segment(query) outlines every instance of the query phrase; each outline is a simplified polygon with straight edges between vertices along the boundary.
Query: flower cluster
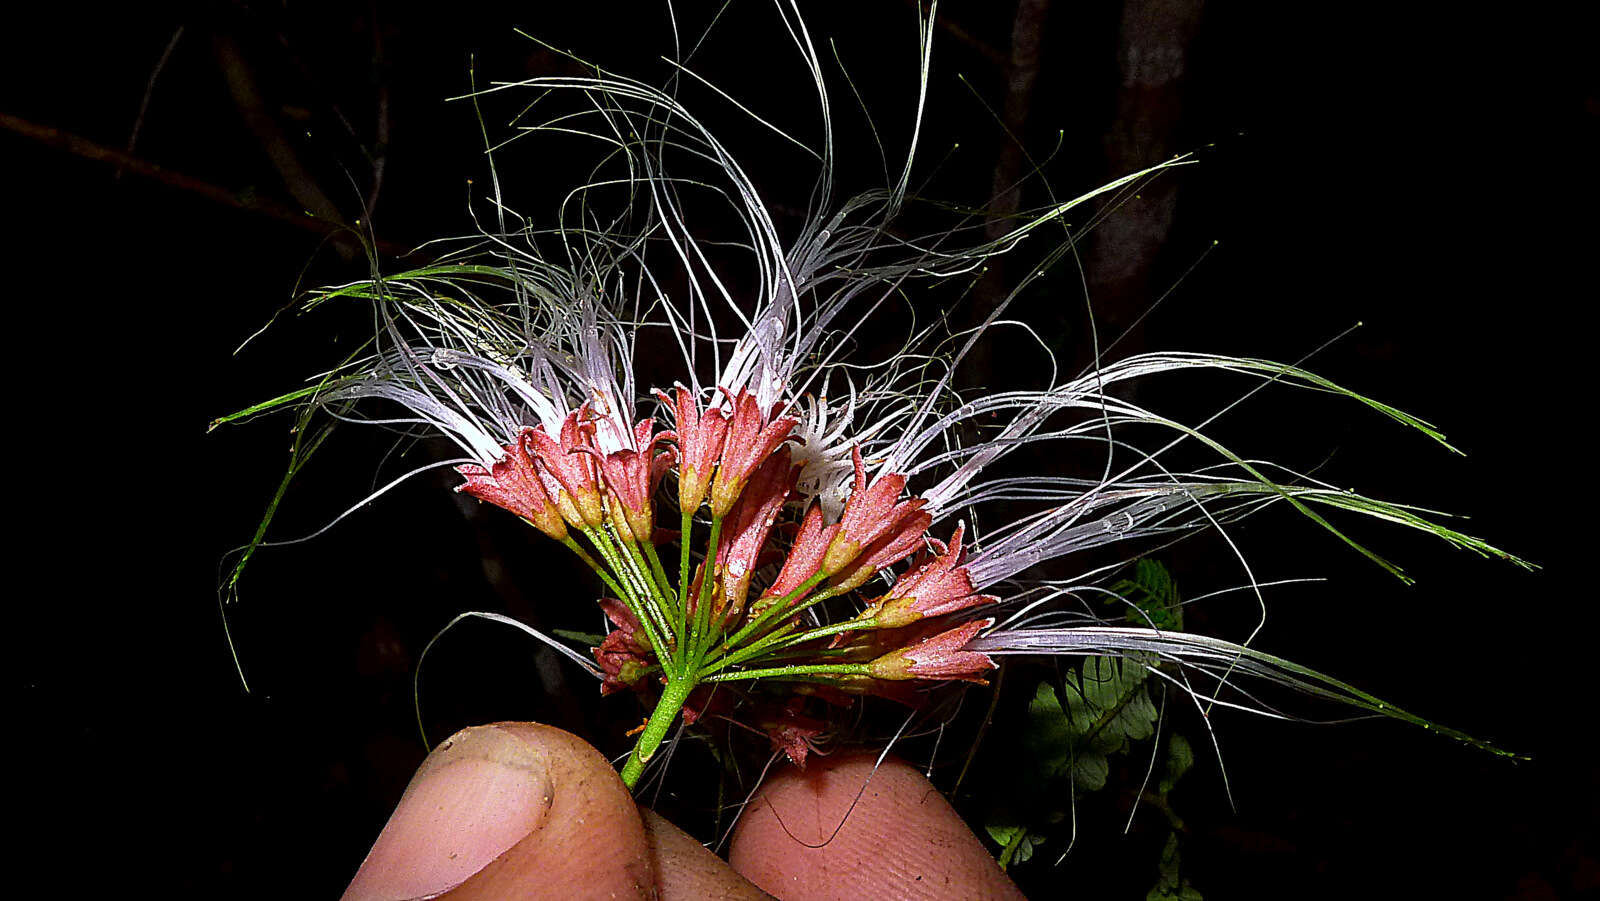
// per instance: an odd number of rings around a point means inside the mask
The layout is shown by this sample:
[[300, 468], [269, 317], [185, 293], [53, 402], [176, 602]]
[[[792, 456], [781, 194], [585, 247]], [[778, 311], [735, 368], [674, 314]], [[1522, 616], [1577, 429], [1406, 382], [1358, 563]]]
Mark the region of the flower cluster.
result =
[[[992, 619], [952, 623], [951, 617], [999, 599], [976, 591], [963, 561], [961, 525], [946, 545], [927, 536], [932, 519], [922, 498], [905, 498], [906, 477], [889, 472], [868, 480], [859, 448], [852, 448], [853, 479], [836, 522], [828, 522], [820, 501], [812, 498], [789, 536], [779, 536], [778, 521], [794, 495], [803, 466], [793, 463], [796, 419], [763, 407], [748, 391], [721, 391], [704, 401], [686, 387], [658, 396], [674, 412], [676, 429], [657, 431], [652, 418], [639, 421], [632, 430], [632, 446], [606, 451], [594, 442], [597, 429], [587, 406], [566, 414], [555, 438], [542, 425], [523, 428], [491, 464], [465, 463], [456, 468], [466, 480], [457, 489], [515, 514], [583, 557], [616, 596], [599, 602], [615, 628], [593, 652], [603, 672], [603, 694], [628, 687], [653, 696], [661, 685], [693, 688], [751, 679], [803, 678], [848, 693], [868, 692], [907, 697], [884, 683], [960, 679], [978, 682], [995, 664], [988, 655], [963, 648]], [[801, 615], [822, 602], [857, 590], [919, 550], [932, 551], [852, 618], [830, 626], [808, 627]], [[801, 763], [808, 744], [794, 739], [794, 707], [765, 724], [776, 744]], [[668, 472], [675, 476], [679, 530], [659, 527], [655, 499]], [[680, 547], [676, 578], [669, 575], [656, 547], [673, 541]], [[753, 602], [749, 598], [753, 577], [762, 569], [774, 572]], [[695, 553], [696, 518], [706, 520], [704, 545]], [[641, 764], [654, 748], [641, 745]], [[658, 707], [668, 720], [677, 711]]]
[[[1097, 547], [1142, 547], [1225, 525], [1276, 503], [1291, 507], [1390, 569], [1329, 524], [1320, 510], [1363, 514], [1425, 531], [1482, 554], [1507, 555], [1400, 505], [1374, 500], [1238, 454], [1192, 427], [1131, 402], [1116, 387], [1131, 379], [1206, 370], [1349, 398], [1443, 443], [1430, 425], [1296, 367], [1253, 358], [1180, 353], [1141, 353], [1061, 379], [1049, 348], [1013, 340], [1014, 356], [1036, 352], [1049, 378], [1026, 390], [962, 390], [957, 378], [975, 342], [999, 336], [1008, 299], [964, 331], [942, 309], [927, 322], [896, 308], [913, 286], [960, 278], [1027, 240], [1061, 228], [1069, 211], [1188, 161], [1177, 159], [1022, 217], [1004, 238], [988, 238], [983, 217], [958, 218], [921, 234], [905, 223], [915, 139], [897, 182], [842, 201], [833, 196], [831, 129], [823, 129], [812, 217], [785, 240], [745, 168], [677, 96], [608, 72], [496, 86], [580, 98], [553, 131], [596, 136], [614, 149], [604, 170], [572, 192], [582, 218], [541, 229], [515, 224], [497, 198], [494, 230], [425, 266], [320, 291], [308, 305], [369, 301], [379, 324], [370, 356], [347, 363], [315, 385], [224, 419], [285, 405], [449, 440], [458, 452], [418, 467], [454, 466], [464, 480], [458, 490], [505, 509], [571, 550], [596, 571], [607, 595], [598, 602], [612, 628], [588, 657], [562, 646], [611, 693], [632, 688], [654, 705], [622, 776], [634, 785], [676, 721], [718, 714], [731, 695], [771, 686], [739, 713], [797, 762], [827, 732], [806, 699], [837, 705], [866, 693], [915, 702], [919, 687], [947, 681], [982, 682], [998, 655], [1122, 655], [1142, 666], [1177, 671], [1195, 703], [1249, 706], [1232, 682], [1255, 677], [1400, 719], [1421, 720], [1345, 685], [1237, 643], [1184, 633], [1087, 621], [1062, 601], [1100, 587], [1131, 555], [1077, 568], [1056, 562]], [[695, 191], [706, 207], [729, 210], [744, 239], [703, 243], [688, 224]], [[876, 360], [847, 359], [844, 352], [868, 327], [902, 334], [893, 353]], [[1004, 466], [1023, 447], [1083, 462], [1076, 470], [1019, 473]], [[828, 114], [822, 62], [798, 21], [789, 23]], [[1168, 450], [1181, 443], [1215, 456], [1196, 468], [1169, 463]], [[742, 280], [729, 271], [730, 245], [748, 254]], [[675, 361], [644, 373], [639, 359]]]

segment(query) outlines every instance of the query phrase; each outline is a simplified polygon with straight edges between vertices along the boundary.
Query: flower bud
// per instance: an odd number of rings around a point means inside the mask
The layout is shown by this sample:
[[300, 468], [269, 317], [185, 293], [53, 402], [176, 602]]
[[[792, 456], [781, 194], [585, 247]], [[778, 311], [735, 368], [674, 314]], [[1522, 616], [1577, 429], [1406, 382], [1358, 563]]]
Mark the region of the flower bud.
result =
[[868, 672], [875, 678], [893, 681], [916, 679], [940, 680], [953, 679], [987, 684], [980, 674], [996, 667], [989, 655], [963, 649], [981, 631], [994, 623], [993, 618], [971, 621], [880, 657], [868, 664]]

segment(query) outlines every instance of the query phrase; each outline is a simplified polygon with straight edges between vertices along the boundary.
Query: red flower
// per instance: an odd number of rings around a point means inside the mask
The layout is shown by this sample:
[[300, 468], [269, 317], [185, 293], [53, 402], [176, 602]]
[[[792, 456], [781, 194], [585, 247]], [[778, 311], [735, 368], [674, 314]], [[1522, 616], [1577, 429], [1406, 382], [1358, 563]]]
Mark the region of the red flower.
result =
[[895, 474], [880, 477], [868, 488], [859, 448], [852, 450], [856, 481], [838, 523], [824, 526], [822, 510], [816, 503], [808, 510], [793, 541], [785, 564], [772, 586], [765, 593], [763, 601], [791, 593], [819, 572], [831, 576], [830, 590], [841, 594], [866, 582], [873, 574], [918, 550], [933, 517], [921, 509], [926, 503], [920, 498], [897, 501], [906, 484], [903, 476]]
[[755, 397], [742, 390], [737, 396], [727, 395], [733, 404], [733, 412], [728, 425], [719, 466], [711, 488], [711, 506], [714, 517], [724, 517], [737, 500], [751, 473], [786, 441], [797, 420], [789, 417], [779, 417], [768, 421]]
[[672, 398], [663, 392], [656, 392], [663, 402], [671, 404], [676, 412], [675, 432], [679, 447], [679, 501], [681, 513], [692, 513], [698, 509], [711, 483], [717, 461], [722, 452], [729, 423], [727, 415], [722, 410], [709, 410], [702, 413], [694, 394], [684, 386], [678, 385]]
[[873, 601], [860, 618], [874, 620], [883, 628], [897, 628], [910, 625], [924, 618], [938, 616], [998, 601], [996, 596], [975, 593], [969, 573], [962, 563], [966, 555], [961, 545], [965, 525], [958, 525], [947, 548], [940, 548], [940, 553], [931, 560], [922, 563], [900, 579], [889, 592]]
[[824, 526], [821, 506], [814, 502], [804, 516], [779, 575], [763, 595], [762, 604], [782, 597], [796, 590], [819, 571], [825, 553], [839, 525]]
[[579, 448], [593, 448], [590, 439], [595, 429], [592, 423], [580, 422], [580, 410], [569, 414], [562, 424], [559, 441], [546, 433], [543, 426], [524, 431], [521, 438], [541, 464], [540, 473], [547, 493], [555, 502], [564, 519], [571, 525], [580, 529], [601, 527], [604, 523], [604, 506], [598, 483], [595, 460]]
[[641, 680], [652, 664], [652, 653], [646, 635], [638, 622], [622, 603], [614, 599], [605, 598], [598, 601], [606, 616], [616, 626], [592, 652], [605, 674], [601, 688], [602, 695], [609, 695], [628, 688], [641, 689], [646, 684]]
[[[864, 550], [857, 559], [835, 574], [829, 583], [829, 588], [840, 593], [860, 586], [880, 570], [914, 553], [922, 544], [926, 530], [932, 521], [932, 516], [913, 507], [892, 526], [890, 531]], [[915, 502], [920, 506], [921, 500]]]
[[859, 448], [852, 449], [855, 472], [854, 486], [823, 558], [820, 570], [836, 577], [834, 587], [839, 590], [848, 590], [862, 584], [876, 571], [901, 559], [916, 550], [932, 518], [920, 509], [927, 503], [920, 498], [897, 501], [905, 486], [905, 476], [897, 474], [880, 476], [868, 487]]
[[913, 679], [955, 679], [987, 684], [980, 674], [996, 666], [988, 655], [963, 649], [979, 631], [993, 624], [993, 618], [971, 621], [880, 657], [868, 664], [870, 675], [880, 679], [898, 681]]
[[455, 490], [497, 505], [521, 517], [551, 537], [561, 540], [567, 537], [566, 526], [540, 479], [535, 462], [524, 447], [523, 436], [519, 435], [513, 444], [505, 447], [505, 456], [487, 469], [477, 464], [464, 464], [455, 468], [467, 480]]
[[653, 420], [645, 419], [636, 424], [634, 438], [638, 450], [620, 450], [601, 456], [599, 451], [580, 445], [577, 450], [589, 453], [598, 460], [600, 473], [609, 491], [608, 498], [612, 523], [621, 538], [638, 542], [651, 542], [654, 529], [654, 512], [651, 498], [670, 459], [671, 451], [657, 456], [654, 449], [656, 444], [673, 436], [671, 432], [661, 432], [652, 436]]
[[757, 567], [760, 555], [779, 513], [795, 484], [801, 467], [791, 465], [789, 450], [780, 447], [750, 478], [745, 490], [725, 521], [718, 550], [717, 565], [724, 601], [731, 616], [742, 610], [753, 570]]

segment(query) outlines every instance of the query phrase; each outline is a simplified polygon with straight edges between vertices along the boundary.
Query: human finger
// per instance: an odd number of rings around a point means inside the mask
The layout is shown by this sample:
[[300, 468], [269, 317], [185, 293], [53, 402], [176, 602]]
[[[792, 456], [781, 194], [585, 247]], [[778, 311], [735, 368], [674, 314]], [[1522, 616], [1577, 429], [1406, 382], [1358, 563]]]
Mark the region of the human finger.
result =
[[515, 897], [582, 898], [649, 898], [656, 887], [650, 846], [634, 800], [606, 759], [587, 743], [565, 731], [532, 723], [502, 723], [463, 730], [440, 745], [423, 763], [344, 895], [345, 901], [387, 901], [443, 895], [453, 901]]
[[646, 833], [656, 871], [661, 901], [773, 901], [772, 897], [735, 872], [728, 864], [674, 824], [649, 809], [640, 807]]
[[730, 861], [734, 869], [759, 887], [786, 901], [821, 901], [825, 899], [1022, 899], [1022, 895], [940, 792], [919, 771], [892, 757], [879, 766], [874, 755], [856, 755], [816, 760], [804, 772], [790, 767], [768, 780], [745, 812], [732, 841]]

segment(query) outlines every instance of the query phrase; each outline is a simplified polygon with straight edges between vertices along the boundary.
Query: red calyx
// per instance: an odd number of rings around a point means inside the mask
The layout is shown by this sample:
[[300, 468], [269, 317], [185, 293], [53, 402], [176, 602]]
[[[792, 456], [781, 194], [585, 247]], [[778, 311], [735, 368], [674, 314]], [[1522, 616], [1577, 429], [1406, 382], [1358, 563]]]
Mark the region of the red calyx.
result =
[[788, 438], [797, 420], [787, 417], [768, 418], [753, 395], [741, 390], [737, 396], [728, 395], [733, 407], [716, 475], [711, 487], [711, 504], [713, 516], [725, 517], [744, 489], [746, 481], [759, 465], [775, 452]]
[[665, 393], [657, 390], [656, 395], [675, 409], [675, 432], [679, 448], [679, 501], [681, 513], [692, 513], [698, 509], [709, 488], [718, 459], [722, 453], [729, 422], [727, 414], [720, 410], [701, 411], [697, 399], [688, 388], [679, 384], [671, 398]]
[[926, 503], [922, 498], [898, 499], [905, 486], [905, 476], [897, 474], [882, 475], [868, 487], [859, 448], [852, 450], [856, 482], [822, 560], [821, 570], [835, 577], [833, 588], [846, 591], [862, 584], [876, 571], [909, 555], [917, 549], [932, 517], [921, 509]]
[[971, 621], [880, 657], [868, 664], [870, 674], [876, 678], [894, 681], [913, 679], [953, 679], [987, 684], [980, 674], [996, 667], [991, 658], [983, 653], [963, 649], [980, 631], [994, 623], [992, 618]]
[[975, 593], [969, 573], [963, 565], [966, 553], [961, 546], [965, 525], [958, 525], [947, 547], [932, 559], [923, 562], [900, 579], [889, 592], [873, 601], [861, 617], [876, 620], [882, 628], [897, 628], [907, 626], [925, 618], [938, 616], [998, 601], [996, 596]]
[[600, 474], [609, 490], [612, 524], [623, 539], [641, 543], [650, 541], [654, 530], [654, 514], [652, 497], [665, 463], [669, 464], [671, 451], [658, 455], [655, 450], [657, 444], [673, 437], [671, 432], [663, 432], [652, 436], [653, 420], [645, 419], [635, 425], [634, 434], [637, 450], [620, 450], [601, 456], [598, 451], [588, 449], [598, 460]]
[[487, 468], [474, 464], [465, 464], [455, 468], [467, 481], [455, 489], [501, 507], [532, 523], [535, 527], [560, 541], [567, 536], [566, 526], [540, 479], [535, 462], [523, 446], [523, 436], [519, 435], [514, 443], [504, 448], [505, 456]]
[[598, 528], [604, 525], [604, 506], [598, 482], [596, 461], [590, 456], [594, 427], [592, 423], [580, 422], [581, 410], [572, 412], [563, 422], [559, 440], [548, 435], [542, 426], [527, 430], [522, 435], [523, 442], [542, 465], [540, 471], [545, 489], [567, 522], [577, 528]]
[[800, 468], [791, 464], [788, 450], [780, 447], [749, 479], [744, 491], [724, 522], [717, 558], [717, 565], [724, 601], [731, 616], [742, 610], [751, 577], [779, 513], [794, 487]]

